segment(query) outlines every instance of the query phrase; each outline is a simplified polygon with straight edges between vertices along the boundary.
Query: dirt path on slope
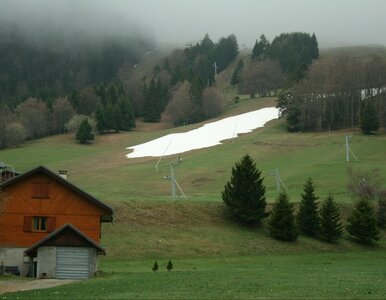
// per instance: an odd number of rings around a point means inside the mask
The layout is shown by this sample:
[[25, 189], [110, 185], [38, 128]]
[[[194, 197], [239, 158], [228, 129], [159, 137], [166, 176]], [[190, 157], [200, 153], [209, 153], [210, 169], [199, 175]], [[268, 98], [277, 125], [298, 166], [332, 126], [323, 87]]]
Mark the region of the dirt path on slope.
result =
[[48, 279], [39, 279], [37, 280], [0, 280], [0, 294], [11, 292], [23, 291], [37, 289], [41, 289], [50, 288], [79, 281], [77, 280], [70, 280]]

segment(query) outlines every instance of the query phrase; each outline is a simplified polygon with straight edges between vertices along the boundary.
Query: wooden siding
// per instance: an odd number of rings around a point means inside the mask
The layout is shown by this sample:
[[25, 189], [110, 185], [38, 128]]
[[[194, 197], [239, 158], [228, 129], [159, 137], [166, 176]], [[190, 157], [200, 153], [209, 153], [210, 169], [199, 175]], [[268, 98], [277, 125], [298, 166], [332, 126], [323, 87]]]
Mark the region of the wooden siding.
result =
[[[97, 243], [99, 243], [100, 235], [100, 218], [104, 213], [102, 209], [67, 187], [42, 172], [31, 176], [19, 182], [15, 183], [7, 188], [8, 201], [6, 207], [5, 214], [2, 215], [1, 222], [1, 244], [11, 246], [28, 247], [42, 239], [52, 231], [66, 224], [72, 224]], [[36, 232], [28, 231], [28, 227], [31, 228], [32, 224], [26, 224], [28, 217], [33, 217], [40, 216], [48, 217], [49, 223], [47, 232]], [[42, 183], [49, 184], [48, 198], [33, 198], [35, 192], [33, 187], [37, 182]]]

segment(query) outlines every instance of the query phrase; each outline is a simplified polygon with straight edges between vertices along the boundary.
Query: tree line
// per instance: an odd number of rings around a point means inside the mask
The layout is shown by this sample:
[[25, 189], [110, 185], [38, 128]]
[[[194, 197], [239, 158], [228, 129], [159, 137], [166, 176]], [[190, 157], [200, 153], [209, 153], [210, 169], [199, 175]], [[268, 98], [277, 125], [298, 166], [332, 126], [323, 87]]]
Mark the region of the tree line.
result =
[[262, 97], [267, 95], [272, 91], [276, 91], [284, 86], [290, 86], [303, 78], [306, 72], [313, 61], [319, 58], [319, 51], [317, 39], [314, 33], [312, 36], [307, 33], [297, 32], [291, 33], [284, 33], [274, 38], [271, 44], [263, 34], [256, 42], [251, 55], [251, 59], [244, 61], [240, 60], [232, 75], [231, 84], [238, 85], [238, 89], [240, 93], [248, 94], [254, 99], [258, 93]]
[[[381, 187], [381, 179], [378, 172], [372, 172], [368, 173], [349, 171], [351, 182], [349, 188], [354, 197], [358, 199], [352, 211], [347, 220], [347, 226], [343, 225], [341, 214], [338, 206], [331, 194], [323, 201], [320, 210], [318, 199], [316, 195], [313, 181], [310, 177], [304, 185], [297, 213], [295, 213], [295, 208], [284, 191], [280, 193], [270, 212], [266, 212], [265, 188], [261, 174], [253, 160], [249, 155], [245, 155], [232, 169], [231, 179], [226, 184], [222, 193], [222, 198], [233, 218], [243, 224], [252, 225], [260, 224], [268, 217], [266, 223], [271, 236], [276, 239], [286, 241], [292, 241], [296, 240], [300, 232], [308, 236], [318, 238], [330, 243], [337, 242], [343, 235], [344, 227], [352, 238], [363, 244], [372, 244], [380, 239], [380, 233], [378, 227], [386, 227], [386, 190]], [[378, 200], [378, 215], [371, 202]], [[366, 184], [363, 183], [366, 178]]]
[[214, 44], [207, 33], [202, 40], [194, 45], [188, 45], [182, 49], [175, 49], [170, 55], [163, 59], [161, 64], [154, 67], [152, 76], [150, 81], [145, 79], [145, 81], [142, 85], [142, 96], [137, 98], [141, 101], [134, 101], [137, 115], [143, 117], [144, 121], [154, 122], [159, 121], [163, 112], [167, 114], [171, 120], [176, 125], [188, 124], [199, 122], [215, 116], [222, 112], [224, 105], [224, 98], [215, 85], [215, 75], [226, 69], [229, 65], [238, 55], [238, 46], [236, 37], [232, 35], [220, 38], [218, 42]]
[[290, 88], [282, 91], [278, 98], [278, 106], [286, 116], [287, 127], [289, 131], [320, 131], [360, 127], [365, 134], [378, 130], [380, 126], [386, 128], [386, 60], [379, 56], [374, 55], [370, 57], [352, 57], [344, 56], [322, 59], [315, 62], [306, 73], [305, 78]]
[[135, 119], [134, 110], [130, 98], [126, 95], [121, 82], [116, 82], [108, 85], [101, 84], [94, 88], [89, 87], [79, 92], [75, 91], [68, 97], [62, 97], [55, 99], [52, 103], [48, 103], [36, 98], [29, 98], [18, 105], [13, 109], [4, 106], [0, 106], [0, 148], [4, 148], [17, 145], [27, 140], [31, 140], [54, 134], [59, 134], [67, 132], [77, 132], [80, 126], [85, 119], [90, 123], [91, 128], [99, 133], [125, 131], [130, 130], [135, 127]]

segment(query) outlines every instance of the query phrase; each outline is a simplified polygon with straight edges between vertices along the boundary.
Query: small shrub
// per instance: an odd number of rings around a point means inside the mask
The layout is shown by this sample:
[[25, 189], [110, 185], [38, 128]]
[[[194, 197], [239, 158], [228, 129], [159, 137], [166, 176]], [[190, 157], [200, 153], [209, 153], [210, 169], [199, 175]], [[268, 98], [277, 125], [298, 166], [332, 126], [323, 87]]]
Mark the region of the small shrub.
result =
[[386, 228], [386, 190], [384, 190], [379, 196], [378, 204], [377, 219], [378, 226], [382, 228]]
[[171, 271], [173, 269], [173, 265], [171, 261], [170, 259], [166, 267], [168, 271]]
[[157, 271], [159, 267], [157, 262], [156, 260], [152, 268], [153, 271]]

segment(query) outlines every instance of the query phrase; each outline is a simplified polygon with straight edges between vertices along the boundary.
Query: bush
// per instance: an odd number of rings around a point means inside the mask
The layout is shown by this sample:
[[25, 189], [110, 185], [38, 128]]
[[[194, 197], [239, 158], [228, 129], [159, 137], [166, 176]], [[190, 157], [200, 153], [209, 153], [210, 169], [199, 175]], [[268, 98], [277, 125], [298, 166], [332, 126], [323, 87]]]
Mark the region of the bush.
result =
[[156, 260], [152, 268], [153, 271], [157, 271], [159, 267], [157, 262]]
[[171, 261], [170, 259], [166, 267], [168, 271], [171, 271], [173, 269], [173, 265]]

